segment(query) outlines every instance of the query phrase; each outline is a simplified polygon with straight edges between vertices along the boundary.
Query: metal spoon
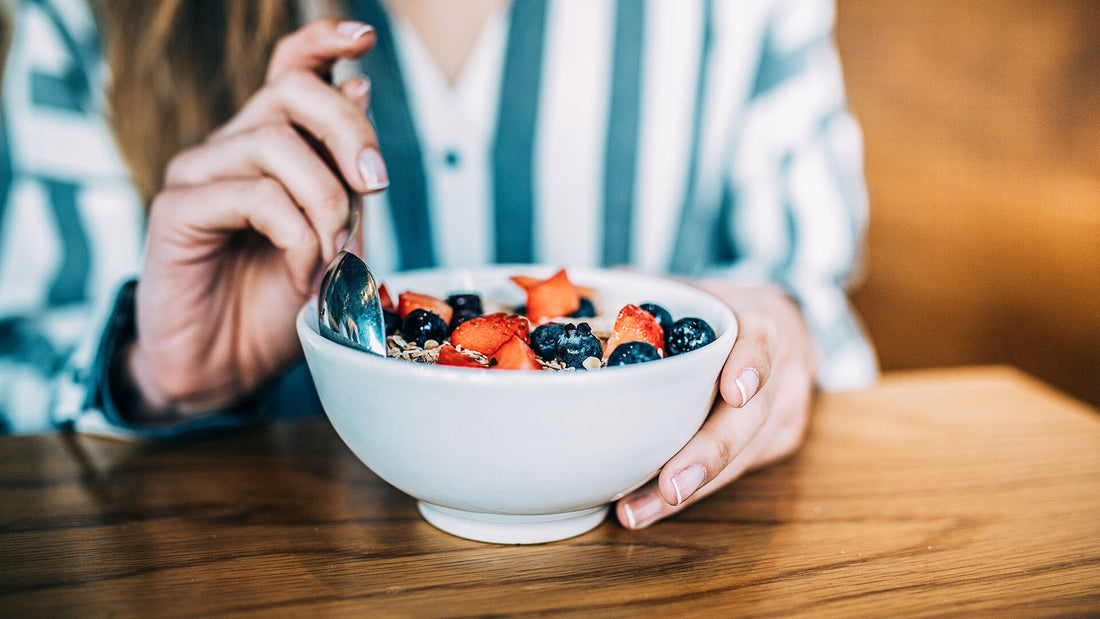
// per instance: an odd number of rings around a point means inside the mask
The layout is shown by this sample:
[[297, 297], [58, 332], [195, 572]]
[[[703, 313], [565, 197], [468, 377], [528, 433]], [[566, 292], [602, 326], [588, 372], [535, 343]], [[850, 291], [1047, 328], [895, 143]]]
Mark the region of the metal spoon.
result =
[[326, 338], [341, 344], [367, 352], [385, 356], [387, 351], [384, 319], [378, 289], [370, 270], [360, 258], [346, 251], [348, 246], [358, 231], [361, 209], [357, 195], [349, 191], [349, 235], [343, 246], [327, 267], [320, 286], [318, 301], [319, 332]]

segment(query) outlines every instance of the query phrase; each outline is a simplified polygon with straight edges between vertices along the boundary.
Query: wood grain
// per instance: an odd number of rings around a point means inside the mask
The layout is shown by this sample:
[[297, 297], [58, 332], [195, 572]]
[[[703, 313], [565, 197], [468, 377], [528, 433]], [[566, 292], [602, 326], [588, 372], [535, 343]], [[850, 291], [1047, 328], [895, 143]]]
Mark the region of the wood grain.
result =
[[197, 443], [152, 447], [70, 435], [0, 438], [0, 615], [343, 615], [404, 616], [561, 614], [571, 616], [835, 614], [839, 615], [1096, 613], [1100, 600], [1100, 414], [1021, 373], [1003, 367], [896, 373], [868, 391], [822, 396], [805, 447], [795, 458], [754, 475], [644, 532], [629, 532], [610, 522], [576, 539], [530, 547], [488, 545], [454, 538], [421, 521], [411, 500], [382, 482], [355, 460], [324, 421], [287, 422]]
[[872, 206], [864, 285], [854, 296], [887, 369], [982, 363], [1007, 363], [1024, 369], [1100, 406], [1100, 207], [1100, 4], [1091, 0], [912, 1], [838, 0], [837, 34], [851, 103], [865, 133], [867, 174]]

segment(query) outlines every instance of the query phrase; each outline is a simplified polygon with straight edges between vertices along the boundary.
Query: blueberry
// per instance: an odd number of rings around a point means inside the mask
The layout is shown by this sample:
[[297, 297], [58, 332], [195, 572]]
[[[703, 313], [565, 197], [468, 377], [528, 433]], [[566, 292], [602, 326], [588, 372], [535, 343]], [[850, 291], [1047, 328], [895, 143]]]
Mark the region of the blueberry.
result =
[[676, 321], [666, 335], [666, 351], [669, 356], [685, 353], [699, 348], [715, 340], [716, 336], [710, 325], [704, 319], [689, 317]]
[[389, 309], [383, 309], [385, 332], [387, 336], [395, 334], [400, 332], [402, 327], [402, 320], [397, 312]]
[[530, 334], [530, 339], [531, 347], [538, 356], [547, 361], [557, 358], [557, 348], [558, 342], [565, 330], [563, 326], [559, 324], [549, 323], [538, 326]]
[[449, 328], [452, 332], [460, 325], [464, 322], [480, 316], [482, 314], [464, 309], [457, 309], [453, 312]]
[[591, 325], [583, 322], [578, 325], [568, 324], [564, 326], [563, 332], [558, 341], [556, 355], [565, 365], [579, 369], [585, 369], [583, 363], [589, 357], [602, 357], [602, 345], [600, 341], [591, 331]]
[[402, 325], [402, 334], [406, 341], [422, 346], [429, 340], [434, 340], [441, 343], [447, 339], [447, 325], [441, 317], [433, 312], [422, 309], [415, 309], [407, 314]]
[[594, 304], [591, 299], [581, 296], [579, 308], [569, 315], [570, 317], [579, 318], [588, 318], [597, 316]]
[[472, 313], [476, 316], [480, 316], [483, 312], [481, 297], [477, 294], [469, 293], [453, 294], [447, 297], [446, 302], [456, 313], [465, 311]]
[[607, 365], [611, 366], [642, 363], [660, 359], [660, 356], [656, 348], [651, 344], [647, 342], [635, 341], [631, 341], [618, 345], [608, 358]]
[[667, 334], [673, 326], [673, 320], [671, 314], [663, 307], [654, 303], [643, 303], [638, 306], [656, 318], [662, 329], [663, 333]]

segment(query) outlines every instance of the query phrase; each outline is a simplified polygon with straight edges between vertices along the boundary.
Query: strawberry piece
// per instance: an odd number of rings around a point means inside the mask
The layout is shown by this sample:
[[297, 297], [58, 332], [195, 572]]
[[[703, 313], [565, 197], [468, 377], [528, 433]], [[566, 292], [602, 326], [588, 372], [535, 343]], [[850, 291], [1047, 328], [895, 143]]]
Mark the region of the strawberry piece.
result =
[[561, 269], [550, 278], [536, 283], [527, 289], [527, 316], [532, 324], [539, 324], [547, 319], [566, 316], [576, 311], [580, 306], [580, 294], [568, 278], [565, 269]]
[[543, 370], [542, 366], [538, 361], [534, 352], [524, 340], [517, 336], [512, 336], [493, 354], [489, 362], [489, 368], [494, 369], [533, 370]]
[[514, 336], [526, 342], [528, 337], [529, 325], [527, 319], [513, 314], [495, 313], [468, 320], [456, 327], [451, 336], [452, 344], [487, 355], [492, 355], [506, 342]]
[[526, 291], [543, 281], [534, 277], [523, 275], [515, 275], [510, 277], [510, 280], [518, 286]]
[[[521, 288], [526, 291], [535, 286], [543, 281], [531, 276], [521, 275], [515, 275], [510, 277], [511, 281]], [[574, 285], [574, 287], [581, 297], [586, 297], [590, 299], [594, 299], [596, 295], [596, 289], [589, 287]]]
[[663, 331], [657, 319], [650, 313], [633, 304], [628, 304], [621, 309], [616, 319], [612, 333], [604, 349], [604, 356], [605, 360], [619, 344], [631, 341], [637, 341], [646, 342], [654, 346], [663, 357], [664, 353]]
[[423, 309], [433, 312], [442, 318], [444, 322], [449, 324], [452, 316], [453, 310], [444, 300], [436, 297], [420, 293], [409, 291], [399, 294], [398, 299], [397, 312], [403, 320], [410, 312], [416, 309]]
[[382, 309], [387, 310], [396, 311], [396, 309], [392, 299], [384, 283], [383, 283], [378, 286], [378, 292], [380, 299]]
[[463, 367], [484, 368], [485, 366], [477, 360], [459, 351], [453, 346], [449, 344], [445, 344], [439, 348], [437, 360], [438, 365], [458, 367]]

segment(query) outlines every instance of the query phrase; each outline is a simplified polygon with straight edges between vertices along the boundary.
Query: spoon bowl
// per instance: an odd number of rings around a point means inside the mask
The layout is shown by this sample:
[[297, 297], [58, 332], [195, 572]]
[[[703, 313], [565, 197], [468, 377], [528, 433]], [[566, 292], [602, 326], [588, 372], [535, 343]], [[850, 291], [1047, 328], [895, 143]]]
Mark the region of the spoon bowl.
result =
[[326, 268], [320, 287], [318, 298], [318, 324], [321, 335], [337, 343], [381, 356], [386, 356], [386, 344], [384, 319], [377, 285], [367, 265], [358, 257], [348, 252], [347, 247], [358, 231], [360, 216], [360, 208], [354, 195], [349, 193], [349, 235], [343, 246]]

